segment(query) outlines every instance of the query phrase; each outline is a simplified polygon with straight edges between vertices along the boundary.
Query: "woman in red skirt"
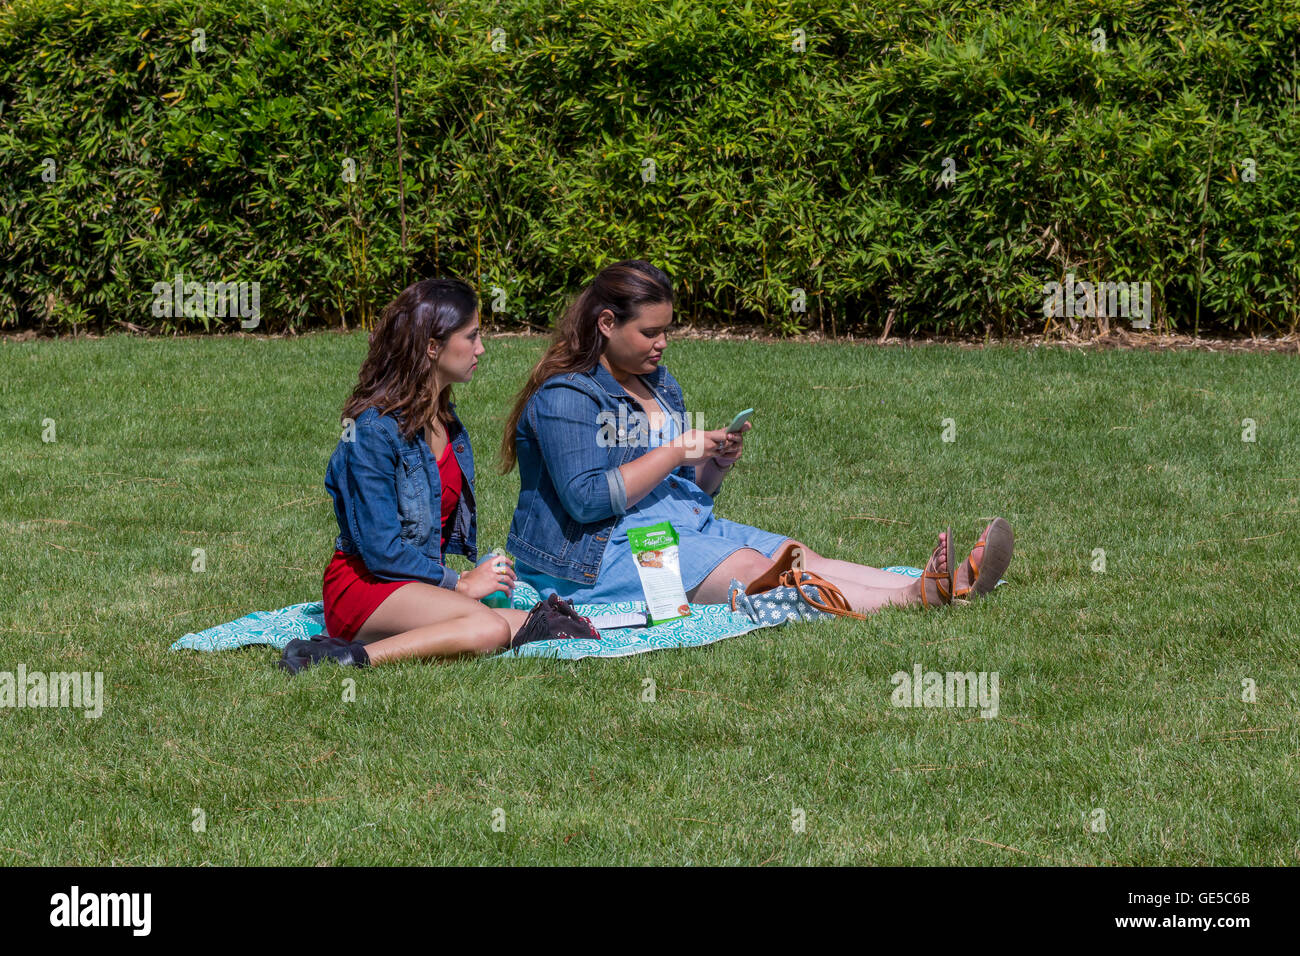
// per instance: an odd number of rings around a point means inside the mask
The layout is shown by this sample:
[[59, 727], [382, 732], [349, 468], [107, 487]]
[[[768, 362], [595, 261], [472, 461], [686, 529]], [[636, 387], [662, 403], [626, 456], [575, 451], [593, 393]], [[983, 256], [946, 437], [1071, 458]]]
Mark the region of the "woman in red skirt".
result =
[[339, 529], [334, 557], [324, 574], [323, 595], [328, 640], [293, 641], [285, 650], [281, 665], [292, 673], [325, 658], [358, 666], [408, 658], [447, 657], [491, 652], [507, 646], [528, 615], [521, 610], [487, 608], [478, 600], [501, 589], [511, 594], [516, 579], [511, 559], [502, 556], [460, 575], [443, 562], [447, 553], [477, 560], [473, 454], [468, 434], [453, 410], [451, 384], [470, 382], [482, 353], [477, 296], [460, 280], [434, 279], [415, 282], [385, 308], [373, 332], [357, 385], [343, 408], [343, 434], [329, 462], [325, 484], [332, 497]]

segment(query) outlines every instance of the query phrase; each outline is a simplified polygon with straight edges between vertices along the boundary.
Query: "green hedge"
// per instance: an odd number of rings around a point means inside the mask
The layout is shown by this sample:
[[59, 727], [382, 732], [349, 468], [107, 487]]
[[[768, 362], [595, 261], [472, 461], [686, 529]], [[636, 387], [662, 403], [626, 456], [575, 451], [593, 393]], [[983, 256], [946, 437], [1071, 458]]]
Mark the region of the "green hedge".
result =
[[[1065, 278], [1152, 283], [1156, 328], [1293, 331], [1300, 316], [1300, 96], [1296, 72], [1300, 9], [1294, 0], [1228, 0], [1199, 9], [1184, 0], [1093, 0], [691, 3], [626, 0], [419, 3], [411, 1], [18, 2], [0, 15], [0, 326], [140, 326], [159, 331], [235, 327], [237, 320], [154, 315], [154, 283], [185, 279], [260, 283], [261, 331], [367, 321], [408, 279], [441, 271], [476, 280], [501, 321], [548, 326], [564, 300], [600, 265], [624, 257], [648, 257], [679, 279], [681, 317], [702, 322], [753, 322], [788, 334], [811, 328], [1007, 334], [1043, 330], [1043, 284]], [[393, 79], [400, 86], [402, 196]], [[796, 288], [805, 290], [806, 312], [792, 311]], [[654, 182], [642, 181], [645, 160], [655, 162]], [[945, 158], [957, 179], [943, 188]]]

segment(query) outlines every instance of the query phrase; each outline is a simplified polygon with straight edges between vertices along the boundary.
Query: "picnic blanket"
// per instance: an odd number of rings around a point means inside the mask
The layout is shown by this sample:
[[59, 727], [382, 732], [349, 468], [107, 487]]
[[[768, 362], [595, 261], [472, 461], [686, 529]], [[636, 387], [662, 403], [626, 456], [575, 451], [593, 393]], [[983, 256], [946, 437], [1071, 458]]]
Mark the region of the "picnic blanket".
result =
[[[620, 657], [662, 649], [698, 647], [754, 630], [788, 623], [791, 618], [778, 621], [762, 621], [742, 611], [733, 612], [726, 604], [691, 604], [692, 615], [653, 626], [604, 629], [600, 640], [556, 640], [535, 642], [497, 654], [492, 658], [545, 657], [572, 660], [590, 657]], [[194, 633], [185, 634], [171, 646], [171, 650], [187, 649], [212, 652], [254, 645], [266, 645], [282, 649], [292, 638], [308, 639], [325, 632], [323, 605], [320, 601], [292, 605], [273, 611], [255, 611], [235, 620]], [[575, 606], [578, 613], [589, 616], [619, 612], [646, 610], [643, 602], [624, 602], [613, 604]], [[541, 597], [534, 588], [522, 581], [516, 585], [511, 606], [528, 611]], [[884, 570], [919, 578], [922, 569], [905, 566], [892, 566]]]

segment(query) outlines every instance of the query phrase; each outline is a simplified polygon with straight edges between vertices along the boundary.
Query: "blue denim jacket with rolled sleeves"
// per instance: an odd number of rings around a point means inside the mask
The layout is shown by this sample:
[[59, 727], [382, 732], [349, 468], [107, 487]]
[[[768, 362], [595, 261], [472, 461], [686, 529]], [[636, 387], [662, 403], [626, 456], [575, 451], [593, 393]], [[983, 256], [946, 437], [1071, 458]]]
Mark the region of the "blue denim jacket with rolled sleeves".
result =
[[[334, 547], [348, 554], [359, 554], [370, 574], [385, 580], [417, 580], [454, 590], [460, 575], [442, 562], [441, 483], [436, 461], [421, 431], [410, 442], [402, 437], [397, 416], [381, 413], [373, 407], [361, 413], [349, 433], [345, 432], [329, 461], [324, 485], [331, 495], [340, 532]], [[450, 524], [446, 554], [461, 554], [473, 562], [477, 560], [473, 454], [468, 434], [453, 410], [447, 434], [463, 476], [462, 491]]]
[[[507, 541], [508, 550], [522, 563], [555, 577], [580, 583], [596, 581], [612, 528], [628, 508], [621, 466], [650, 451], [643, 442], [610, 440], [611, 423], [629, 420], [643, 409], [601, 364], [590, 371], [559, 374], [545, 381], [524, 407], [514, 436], [521, 486]], [[684, 422], [686, 413], [682, 389], [662, 365], [643, 378], [665, 407]], [[681, 466], [672, 473], [693, 482], [695, 466]], [[620, 406], [625, 406], [625, 417], [619, 418]]]

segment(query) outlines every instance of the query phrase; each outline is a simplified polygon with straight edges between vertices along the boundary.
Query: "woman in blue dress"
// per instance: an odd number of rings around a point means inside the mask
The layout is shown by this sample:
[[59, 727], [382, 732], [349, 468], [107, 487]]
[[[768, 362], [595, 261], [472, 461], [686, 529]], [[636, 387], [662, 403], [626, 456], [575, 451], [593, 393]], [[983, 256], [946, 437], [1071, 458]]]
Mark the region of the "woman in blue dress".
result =
[[[713, 497], [743, 451], [743, 433], [691, 428], [681, 388], [661, 363], [675, 300], [670, 279], [662, 270], [640, 259], [608, 265], [567, 309], [552, 343], [516, 399], [505, 433], [501, 456], [504, 473], [519, 464], [521, 490], [507, 540], [519, 579], [574, 603], [611, 603], [644, 599], [628, 540], [628, 529], [669, 520], [680, 537], [680, 568], [688, 599], [695, 603], [726, 603], [732, 578], [746, 585], [772, 567], [776, 556], [788, 557], [787, 542], [803, 548], [806, 568], [838, 586], [856, 612], [868, 613], [889, 604], [935, 606], [992, 589], [1010, 557], [1010, 527], [998, 518], [960, 568], [954, 569], [951, 533], [942, 533], [920, 579], [820, 555], [789, 537], [714, 516]], [[981, 560], [990, 541], [988, 564]]]

